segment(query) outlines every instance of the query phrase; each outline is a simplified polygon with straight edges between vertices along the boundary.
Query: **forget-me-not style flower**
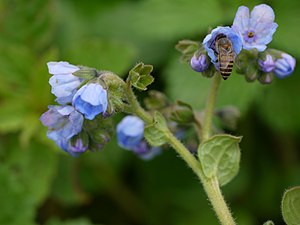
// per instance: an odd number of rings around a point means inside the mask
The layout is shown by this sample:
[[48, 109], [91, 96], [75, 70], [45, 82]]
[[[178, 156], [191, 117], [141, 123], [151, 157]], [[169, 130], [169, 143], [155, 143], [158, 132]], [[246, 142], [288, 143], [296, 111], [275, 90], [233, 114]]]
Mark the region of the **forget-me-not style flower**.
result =
[[44, 126], [48, 127], [47, 137], [55, 141], [58, 146], [68, 153], [73, 154], [69, 150], [69, 143], [71, 138], [81, 132], [83, 124], [84, 119], [81, 113], [77, 112], [74, 107], [70, 106], [48, 106], [49, 110], [41, 115], [40, 119]]
[[294, 70], [296, 64], [296, 60], [291, 55], [284, 53], [282, 53], [280, 58], [275, 61], [275, 67], [274, 74], [279, 78], [284, 78], [290, 75], [291, 75]]
[[75, 94], [73, 98], [72, 103], [76, 109], [84, 115], [86, 119], [93, 120], [98, 114], [106, 112], [108, 105], [107, 91], [98, 83], [88, 83], [81, 87]]
[[126, 149], [128, 150], [132, 150], [140, 144], [143, 139], [144, 135], [144, 122], [139, 118], [135, 116], [125, 116], [117, 126], [117, 137], [118, 143], [121, 147]]
[[272, 37], [278, 26], [278, 24], [274, 22], [275, 16], [273, 9], [269, 6], [265, 4], [260, 4], [262, 5], [255, 6], [249, 15], [249, 9], [243, 5], [239, 7], [234, 20], [232, 27], [236, 32], [240, 34], [243, 40], [243, 49], [250, 50], [255, 48], [260, 52], [264, 51], [269, 43], [272, 41]]
[[207, 61], [206, 55], [202, 54], [199, 56], [194, 55], [191, 59], [190, 64], [193, 70], [197, 72], [202, 72], [208, 69], [209, 65], [209, 63]]
[[271, 55], [267, 54], [265, 58], [265, 60], [258, 60], [258, 63], [261, 71], [268, 73], [273, 71], [275, 68], [275, 61]]
[[242, 41], [241, 37], [231, 28], [229, 27], [220, 27], [220, 26], [214, 29], [213, 29], [211, 33], [206, 36], [202, 43], [210, 58], [211, 58], [211, 62], [218, 68], [218, 66], [217, 62], [218, 58], [216, 52], [217, 52], [216, 45], [216, 39], [218, 35], [222, 34], [224, 35], [231, 41], [233, 50], [236, 55], [238, 55], [242, 49]]
[[73, 73], [81, 69], [76, 66], [72, 65], [67, 62], [48, 62], [47, 64], [49, 72], [49, 73], [53, 75], [49, 80], [50, 85], [52, 86], [52, 90], [51, 91], [57, 98], [56, 100], [58, 103], [63, 105], [71, 102], [74, 95], [77, 90], [77, 88], [81, 85], [82, 81], [83, 80], [73, 75]]

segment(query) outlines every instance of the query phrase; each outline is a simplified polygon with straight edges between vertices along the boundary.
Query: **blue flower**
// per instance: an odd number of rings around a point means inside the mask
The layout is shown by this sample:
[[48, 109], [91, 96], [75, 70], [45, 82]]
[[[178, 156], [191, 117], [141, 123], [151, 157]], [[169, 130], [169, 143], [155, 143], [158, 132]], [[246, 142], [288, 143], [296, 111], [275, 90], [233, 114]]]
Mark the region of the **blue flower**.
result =
[[96, 83], [90, 83], [81, 87], [76, 93], [73, 98], [72, 103], [76, 109], [84, 115], [86, 119], [93, 120], [98, 114], [106, 112], [108, 105], [107, 92], [100, 84]]
[[208, 69], [209, 65], [209, 62], [207, 62], [207, 58], [206, 55], [202, 54], [199, 56], [194, 55], [191, 59], [190, 64], [193, 70], [195, 70], [197, 72], [202, 72]]
[[159, 147], [150, 147], [145, 140], [143, 140], [136, 146], [132, 149], [134, 153], [142, 159], [145, 160], [150, 160], [161, 153], [161, 148]]
[[202, 43], [210, 58], [211, 58], [211, 62], [218, 68], [218, 66], [217, 61], [218, 61], [216, 45], [216, 37], [221, 34], [225, 35], [231, 42], [232, 44], [233, 50], [236, 55], [238, 55], [242, 49], [242, 40], [241, 38], [232, 28], [228, 27], [218, 27], [214, 29], [213, 29], [211, 33], [206, 36]]
[[265, 60], [259, 60], [258, 63], [260, 67], [260, 70], [266, 73], [272, 72], [275, 68], [275, 61], [274, 61], [272, 56], [268, 54], [267, 54], [265, 58]]
[[290, 75], [291, 75], [294, 70], [296, 64], [296, 60], [291, 55], [284, 53], [282, 53], [281, 56], [282, 58], [277, 59], [275, 63], [275, 67], [274, 74], [279, 78], [284, 78]]
[[139, 118], [135, 116], [127, 116], [122, 119], [122, 120], [117, 126], [117, 136], [118, 144], [123, 148], [128, 149], [126, 150], [131, 150], [138, 146], [141, 142], [144, 136], [144, 122]]
[[250, 50], [256, 48], [260, 53], [266, 49], [266, 45], [272, 41], [272, 37], [278, 26], [278, 24], [274, 22], [275, 17], [273, 9], [269, 6], [265, 4], [260, 4], [262, 5], [255, 6], [250, 15], [247, 7], [243, 6], [239, 7], [234, 20], [232, 27], [236, 32], [240, 34], [243, 39], [243, 49]]
[[57, 98], [56, 100], [58, 103], [63, 105], [71, 102], [74, 95], [77, 90], [77, 88], [81, 85], [82, 81], [83, 80], [73, 75], [72, 74], [77, 71], [80, 70], [79, 68], [66, 62], [48, 62], [47, 64], [49, 72], [49, 73], [53, 75], [49, 80], [50, 85], [52, 86], [52, 90], [51, 91]]
[[65, 151], [71, 154], [69, 150], [69, 143], [72, 137], [80, 133], [82, 129], [84, 117], [71, 106], [48, 106], [49, 110], [41, 115], [40, 119], [44, 126], [48, 127], [47, 137], [55, 141], [57, 145]]

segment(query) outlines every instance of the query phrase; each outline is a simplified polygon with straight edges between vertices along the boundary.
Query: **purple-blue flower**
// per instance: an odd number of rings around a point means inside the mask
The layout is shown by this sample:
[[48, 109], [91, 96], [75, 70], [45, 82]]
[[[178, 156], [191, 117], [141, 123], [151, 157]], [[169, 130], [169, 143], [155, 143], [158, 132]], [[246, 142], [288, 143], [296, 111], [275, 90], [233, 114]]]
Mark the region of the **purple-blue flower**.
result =
[[98, 114], [107, 112], [106, 111], [108, 106], [107, 91], [98, 83], [90, 83], [81, 87], [76, 93], [73, 98], [72, 103], [76, 109], [84, 115], [86, 119], [93, 120]]
[[279, 78], [284, 78], [290, 75], [291, 75], [294, 70], [296, 64], [296, 60], [291, 55], [284, 53], [282, 53], [280, 58], [275, 61], [275, 67], [274, 74]]
[[274, 61], [272, 56], [268, 54], [267, 54], [265, 58], [265, 60], [259, 60], [258, 63], [261, 71], [265, 72], [266, 73], [272, 72], [275, 68], [275, 61]]
[[41, 115], [40, 119], [44, 126], [48, 127], [47, 137], [55, 141], [58, 146], [68, 153], [73, 154], [69, 150], [70, 139], [81, 132], [83, 124], [84, 117], [71, 106], [48, 106], [49, 110]]
[[243, 40], [243, 48], [249, 50], [256, 48], [260, 52], [264, 51], [269, 43], [272, 41], [272, 37], [278, 26], [277, 23], [274, 22], [275, 16], [273, 9], [269, 6], [265, 4], [260, 4], [262, 5], [255, 6], [250, 15], [248, 7], [242, 6], [239, 7], [234, 20], [232, 27], [237, 33], [239, 33]]
[[140, 144], [144, 136], [144, 122], [139, 118], [135, 116], [125, 116], [117, 126], [117, 137], [118, 143], [121, 147], [126, 149], [128, 150], [132, 150]]
[[143, 140], [136, 146], [131, 150], [142, 159], [145, 160], [150, 160], [156, 156], [161, 153], [161, 148], [159, 147], [153, 147], [149, 146], [145, 140]]
[[80, 70], [79, 68], [66, 62], [48, 62], [47, 64], [49, 72], [49, 73], [53, 75], [49, 80], [49, 82], [52, 88], [51, 92], [57, 97], [56, 101], [60, 104], [64, 105], [71, 102], [74, 95], [77, 90], [77, 88], [81, 85], [82, 81], [83, 80], [73, 75], [72, 74], [77, 71]]
[[208, 63], [206, 55], [202, 54], [199, 56], [194, 55], [191, 59], [190, 64], [193, 70], [197, 72], [202, 72], [208, 69], [209, 65], [209, 61]]
[[228, 27], [220, 27], [220, 26], [214, 29], [213, 29], [211, 33], [206, 36], [202, 43], [210, 58], [211, 58], [211, 62], [218, 68], [217, 60], [218, 60], [217, 54], [216, 43], [216, 38], [217, 36], [222, 34], [224, 35], [231, 41], [234, 53], [238, 55], [242, 49], [242, 40], [241, 38], [232, 28]]

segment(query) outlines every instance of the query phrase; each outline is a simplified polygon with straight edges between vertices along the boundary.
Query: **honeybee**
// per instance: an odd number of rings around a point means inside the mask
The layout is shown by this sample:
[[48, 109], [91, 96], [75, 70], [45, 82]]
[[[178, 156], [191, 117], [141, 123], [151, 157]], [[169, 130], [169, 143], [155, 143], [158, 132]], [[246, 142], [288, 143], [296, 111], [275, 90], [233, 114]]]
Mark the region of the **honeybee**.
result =
[[233, 65], [235, 58], [235, 53], [234, 53], [232, 44], [230, 40], [223, 34], [221, 34], [216, 37], [215, 42], [216, 49], [215, 54], [217, 55], [219, 64], [219, 70], [221, 74], [223, 79], [226, 80], [230, 75], [232, 71]]

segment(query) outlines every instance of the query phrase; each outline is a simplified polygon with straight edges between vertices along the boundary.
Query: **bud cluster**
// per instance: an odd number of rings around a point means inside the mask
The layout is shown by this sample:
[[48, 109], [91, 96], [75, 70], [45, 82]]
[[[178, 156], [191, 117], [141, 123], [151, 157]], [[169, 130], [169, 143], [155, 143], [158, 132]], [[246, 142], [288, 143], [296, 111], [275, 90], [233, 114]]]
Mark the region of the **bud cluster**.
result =
[[88, 150], [94, 150], [99, 149], [110, 139], [111, 131], [111, 121], [108, 117], [108, 110], [111, 106], [108, 91], [109, 87], [107, 86], [103, 75], [110, 72], [100, 73], [96, 69], [71, 65], [67, 62], [48, 62], [48, 67], [49, 73], [53, 75], [49, 80], [51, 87], [51, 91], [56, 97], [56, 101], [60, 105], [50, 105], [49, 110], [42, 115], [40, 119], [44, 125], [48, 127], [47, 136], [51, 139], [62, 149], [73, 156], [75, 156]]
[[183, 55], [182, 57], [189, 61], [191, 68], [197, 72], [201, 72], [204, 77], [212, 77], [216, 71], [220, 72], [223, 78], [226, 80], [231, 73], [233, 65], [235, 66], [237, 73], [244, 74], [247, 81], [252, 81], [257, 80], [263, 84], [267, 84], [272, 82], [274, 75], [280, 79], [291, 75], [294, 70], [296, 62], [294, 58], [288, 54], [277, 50], [267, 48], [267, 46], [272, 40], [273, 35], [279, 25], [274, 22], [275, 16], [273, 9], [265, 3], [254, 7], [250, 14], [249, 8], [243, 6], [239, 7], [232, 26], [230, 27], [218, 27], [212, 30], [204, 39], [197, 49], [191, 55], [191, 51], [187, 52], [186, 49], [195, 49], [195, 43], [187, 40], [180, 41], [176, 47]]

